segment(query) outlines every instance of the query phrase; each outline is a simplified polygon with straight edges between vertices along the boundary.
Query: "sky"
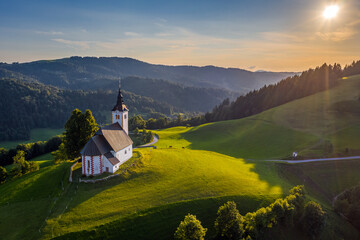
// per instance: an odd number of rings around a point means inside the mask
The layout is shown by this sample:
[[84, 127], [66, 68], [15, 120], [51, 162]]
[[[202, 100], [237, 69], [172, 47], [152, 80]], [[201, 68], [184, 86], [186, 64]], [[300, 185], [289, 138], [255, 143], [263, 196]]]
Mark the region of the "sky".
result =
[[[40, 0], [0, 0], [0, 62], [26, 62], [38, 60], [63, 58], [73, 56], [82, 56], [129, 57], [156, 64], [177, 65], [192, 65], [201, 66], [210, 65], [241, 68], [253, 71], [259, 70], [276, 71], [301, 71], [327, 63], [349, 64], [355, 60], [360, 60], [360, 0], [241, 0], [197, 1], [179, 0], [168, 1], [148, 0], [139, 1], [103, 0]], [[339, 7], [338, 15], [332, 19], [325, 19], [322, 15], [325, 7], [336, 3]]]

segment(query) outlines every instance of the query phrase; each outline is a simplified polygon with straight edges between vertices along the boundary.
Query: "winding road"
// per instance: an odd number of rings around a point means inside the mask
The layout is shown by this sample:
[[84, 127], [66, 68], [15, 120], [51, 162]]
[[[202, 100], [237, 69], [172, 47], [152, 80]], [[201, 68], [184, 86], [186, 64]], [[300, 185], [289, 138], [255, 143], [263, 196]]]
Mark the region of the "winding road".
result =
[[153, 145], [158, 142], [159, 138], [157, 134], [155, 134], [154, 137], [153, 141], [149, 143], [135, 147], [138, 148], [152, 147], [156, 147], [151, 145]]
[[360, 161], [360, 156], [352, 156], [350, 157], [346, 157], [328, 158], [311, 159], [305, 160], [265, 160], [267, 161], [280, 162], [296, 164], [297, 163], [317, 162], [324, 161], [329, 161], [346, 160], [359, 159]]

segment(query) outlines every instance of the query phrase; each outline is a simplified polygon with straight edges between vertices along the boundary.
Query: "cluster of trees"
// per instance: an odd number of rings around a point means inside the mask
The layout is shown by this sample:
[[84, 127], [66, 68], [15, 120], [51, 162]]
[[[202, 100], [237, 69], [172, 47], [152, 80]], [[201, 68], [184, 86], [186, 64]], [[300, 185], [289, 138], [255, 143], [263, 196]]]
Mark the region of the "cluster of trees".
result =
[[[61, 128], [69, 117], [69, 113], [75, 108], [84, 109], [92, 109], [96, 118], [100, 124], [105, 124], [110, 118], [110, 111], [116, 100], [117, 91], [109, 91], [100, 90], [96, 91], [68, 90], [64, 90], [34, 82], [30, 82], [11, 79], [0, 79], [0, 94], [3, 98], [0, 102], [0, 141], [5, 140], [30, 139], [30, 130], [34, 128], [43, 128], [47, 127], [56, 128]], [[145, 113], [159, 112], [165, 114], [172, 114], [174, 110], [172, 106], [166, 103], [160, 103], [148, 97], [140, 96], [124, 91], [124, 96], [127, 105], [131, 110], [132, 113]]]
[[358, 61], [353, 61], [352, 64], [348, 65], [345, 66], [343, 70], [343, 77], [344, 77], [360, 74], [360, 60]]
[[336, 202], [335, 200], [334, 208], [337, 213], [341, 214], [347, 218], [356, 228], [360, 230], [360, 186], [357, 186], [347, 190], [337, 197]]
[[335, 86], [337, 81], [342, 75], [342, 70], [340, 64], [329, 65], [325, 64], [320, 67], [302, 72], [302, 74], [289, 77], [273, 85], [264, 86], [258, 90], [254, 90], [243, 96], [238, 97], [235, 101], [231, 102], [227, 99], [225, 100], [219, 105], [214, 108], [212, 112], [205, 114], [205, 119], [207, 122], [218, 121], [233, 119], [237, 119], [253, 115], [274, 107], [284, 104], [288, 102], [314, 94], [331, 88]]
[[[305, 194], [303, 186], [297, 186], [290, 190], [289, 195], [283, 199], [278, 199], [273, 203], [266, 207], [262, 207], [255, 212], [250, 212], [243, 216], [238, 211], [234, 202], [230, 201], [225, 204], [218, 209], [217, 216], [214, 226], [217, 234], [216, 239], [238, 240], [243, 239], [269, 239], [277, 227], [282, 226], [286, 228], [296, 225], [300, 225], [307, 234], [312, 238], [316, 238], [321, 231], [325, 222], [325, 214], [320, 205], [315, 202], [311, 201], [305, 204]], [[180, 224], [175, 233], [175, 238], [183, 240], [188, 239], [203, 239], [206, 233], [206, 229], [202, 227], [200, 222], [192, 215], [188, 215]]]
[[19, 144], [16, 148], [10, 149], [0, 148], [0, 166], [4, 166], [12, 164], [14, 156], [16, 155], [18, 151], [23, 151], [25, 154], [25, 160], [29, 160], [36, 157], [44, 154], [49, 153], [58, 149], [60, 144], [62, 140], [62, 136], [56, 136], [46, 141], [40, 141], [32, 143], [23, 144]]
[[25, 160], [25, 152], [20, 150], [17, 153], [13, 158], [13, 165], [8, 174], [7, 170], [3, 167], [0, 167], [0, 184], [5, 183], [7, 179], [12, 178], [16, 178], [28, 173], [33, 172], [39, 170], [39, 165], [37, 162], [33, 161], [29, 161]]
[[129, 126], [130, 130], [135, 130], [136, 128], [141, 129], [159, 129], [172, 127], [177, 126], [196, 126], [201, 124], [206, 123], [205, 117], [201, 115], [199, 116], [188, 118], [190, 117], [184, 117], [184, 115], [180, 114], [179, 114], [173, 119], [166, 117], [166, 116], [155, 119], [156, 118], [143, 119], [141, 115], [137, 115], [130, 118], [129, 121]]
[[70, 159], [74, 159], [80, 156], [80, 151], [95, 133], [99, 129], [94, 117], [91, 111], [87, 109], [84, 114], [78, 109], [74, 109], [71, 114], [65, 125], [65, 131], [63, 140], [60, 145], [58, 150], [52, 153], [56, 162], [65, 160]]
[[151, 142], [154, 137], [154, 133], [145, 129], [144, 129], [140, 131], [137, 127], [133, 132], [133, 134], [129, 136], [132, 138], [135, 147], [136, 146], [137, 146], [145, 144]]

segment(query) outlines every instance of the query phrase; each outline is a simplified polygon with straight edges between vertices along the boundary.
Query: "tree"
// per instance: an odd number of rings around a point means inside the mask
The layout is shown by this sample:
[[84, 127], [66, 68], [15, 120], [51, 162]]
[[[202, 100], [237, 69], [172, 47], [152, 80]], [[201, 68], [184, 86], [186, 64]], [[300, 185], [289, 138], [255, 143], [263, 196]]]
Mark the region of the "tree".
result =
[[236, 208], [236, 206], [235, 202], [231, 201], [229, 201], [218, 209], [217, 216], [215, 223], [215, 228], [218, 236], [222, 239], [239, 239], [243, 236], [244, 232], [243, 224], [244, 220]]
[[197, 220], [195, 215], [188, 214], [180, 224], [177, 229], [174, 235], [175, 239], [184, 240], [203, 240], [206, 233], [207, 229], [202, 227], [201, 222]]
[[54, 158], [55, 163], [58, 163], [63, 161], [67, 159], [67, 156], [65, 147], [64, 143], [61, 143], [58, 149], [58, 150], [55, 151], [51, 153]]
[[66, 155], [71, 159], [78, 157], [80, 154], [80, 147], [81, 149], [80, 141], [82, 114], [80, 110], [78, 109], [74, 109], [70, 117], [67, 121], [65, 125], [64, 143], [66, 152]]
[[66, 123], [65, 128], [64, 145], [67, 158], [72, 159], [80, 156], [80, 152], [87, 142], [94, 134], [98, 129], [98, 125], [97, 125], [93, 116], [90, 110], [86, 110], [85, 115], [78, 109], [74, 109], [70, 117]]
[[6, 182], [7, 176], [7, 172], [5, 168], [1, 166], [0, 167], [0, 184], [2, 184]]
[[92, 113], [88, 108], [83, 115], [82, 118], [82, 125], [80, 141], [81, 148], [83, 148], [83, 147], [98, 130], [99, 129], [94, 117]]
[[25, 160], [25, 152], [21, 150], [19, 150], [15, 156], [14, 155], [13, 160], [14, 164], [17, 164], [21, 166], [21, 165]]
[[325, 221], [325, 212], [324, 212], [319, 204], [313, 201], [309, 201], [305, 206], [303, 220], [302, 218], [304, 230], [307, 232], [310, 237], [315, 238], [321, 231], [324, 225]]
[[[15, 156], [14, 155], [13, 159], [15, 166], [16, 167], [11, 170], [11, 174], [14, 177], [20, 176], [20, 175], [35, 171], [39, 170], [39, 165], [38, 163], [33, 161], [31, 162], [26, 161], [25, 158], [25, 152], [21, 150], [19, 150]], [[18, 173], [18, 169], [20, 169], [20, 174]]]

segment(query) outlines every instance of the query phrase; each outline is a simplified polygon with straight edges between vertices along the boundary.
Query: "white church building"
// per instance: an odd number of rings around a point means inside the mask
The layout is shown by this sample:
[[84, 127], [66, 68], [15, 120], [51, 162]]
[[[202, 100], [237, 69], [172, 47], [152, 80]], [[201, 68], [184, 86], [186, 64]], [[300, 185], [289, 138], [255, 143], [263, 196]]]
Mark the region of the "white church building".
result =
[[132, 145], [133, 143], [131, 139], [128, 135], [128, 110], [123, 101], [123, 97], [119, 86], [117, 102], [112, 111], [112, 124], [107, 126], [101, 127], [87, 143], [81, 151], [82, 161], [82, 173], [87, 176], [98, 175], [105, 172], [114, 173], [120, 168], [118, 167], [132, 157]]

